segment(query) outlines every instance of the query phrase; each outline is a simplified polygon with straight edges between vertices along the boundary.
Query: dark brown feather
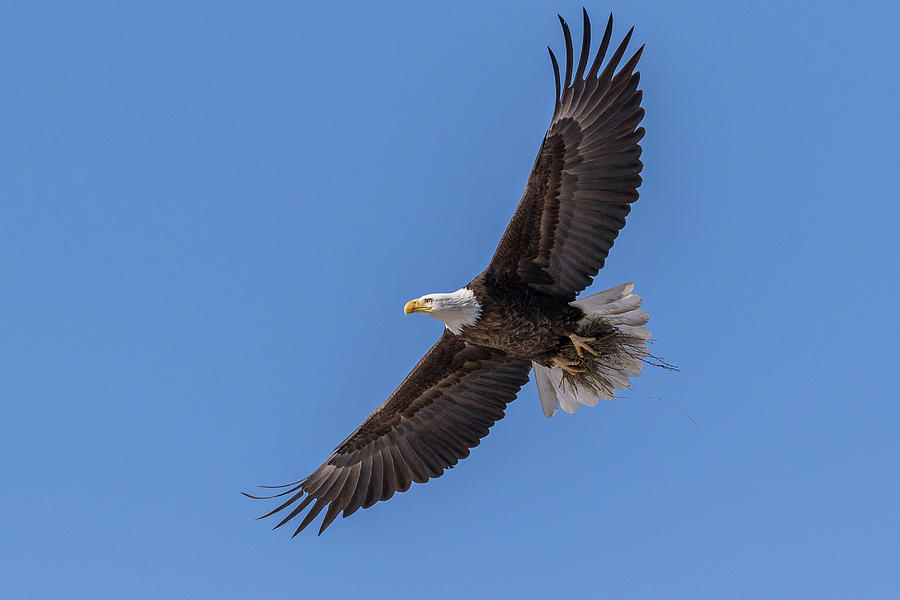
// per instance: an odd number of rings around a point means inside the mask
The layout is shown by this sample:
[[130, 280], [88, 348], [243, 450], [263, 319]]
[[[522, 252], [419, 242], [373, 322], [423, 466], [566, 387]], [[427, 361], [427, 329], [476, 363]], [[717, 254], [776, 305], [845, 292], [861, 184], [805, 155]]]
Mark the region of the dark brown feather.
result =
[[613, 21], [612, 13], [610, 13], [601, 43], [599, 47], [593, 63], [589, 72], [586, 78], [588, 80], [595, 79], [606, 53], [611, 37]]
[[583, 35], [581, 53], [575, 75], [575, 81], [581, 80], [589, 57], [591, 37], [590, 20], [587, 12], [585, 8], [583, 8]]
[[360, 475], [354, 491], [346, 507], [344, 508], [342, 518], [346, 518], [358, 510], [364, 503], [371, 476], [372, 466], [372, 457], [368, 456], [362, 459]]
[[565, 77], [563, 87], [568, 88], [571, 82], [572, 71], [573, 67], [573, 44], [570, 30], [566, 22], [561, 15], [558, 15], [564, 34], [566, 54], [566, 66]]

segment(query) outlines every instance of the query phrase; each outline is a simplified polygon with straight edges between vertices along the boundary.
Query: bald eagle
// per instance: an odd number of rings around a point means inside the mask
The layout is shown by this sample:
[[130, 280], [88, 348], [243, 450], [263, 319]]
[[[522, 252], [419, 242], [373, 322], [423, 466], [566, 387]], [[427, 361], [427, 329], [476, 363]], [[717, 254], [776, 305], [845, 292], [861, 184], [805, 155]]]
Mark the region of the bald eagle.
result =
[[320, 535], [342, 511], [344, 517], [440, 475], [468, 455], [505, 411], [533, 370], [544, 415], [550, 417], [560, 408], [571, 414], [582, 405], [592, 406], [630, 386], [629, 378], [638, 376], [648, 353], [647, 313], [639, 309], [642, 300], [628, 283], [576, 300], [602, 267], [641, 185], [642, 94], [636, 69], [643, 45], [618, 69], [632, 34], [633, 27], [603, 66], [613, 27], [611, 15], [596, 54], [589, 66], [591, 33], [587, 12], [583, 10], [583, 39], [577, 64], [574, 59], [571, 31], [561, 16], [567, 62], [561, 84], [558, 60], [549, 50], [556, 83], [555, 108], [521, 200], [487, 268], [464, 287], [452, 292], [427, 294], [405, 303], [405, 314], [420, 313], [443, 321], [446, 330], [388, 399], [336, 448], [328, 460], [305, 479], [283, 486], [275, 495], [249, 497], [265, 499], [288, 497], [264, 517], [287, 511], [275, 529], [289, 522], [313, 504], [294, 532], [295, 537], [327, 506]]

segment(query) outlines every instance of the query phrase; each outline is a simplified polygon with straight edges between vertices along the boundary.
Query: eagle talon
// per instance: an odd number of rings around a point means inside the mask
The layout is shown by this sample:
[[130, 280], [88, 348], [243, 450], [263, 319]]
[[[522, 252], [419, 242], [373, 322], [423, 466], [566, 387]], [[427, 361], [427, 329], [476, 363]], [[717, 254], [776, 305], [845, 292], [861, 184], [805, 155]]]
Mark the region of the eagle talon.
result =
[[583, 357], [583, 351], [587, 352], [593, 356], [597, 356], [597, 351], [592, 348], [589, 343], [596, 341], [596, 338], [590, 337], [582, 337], [575, 334], [567, 334], [572, 343], [579, 357]]
[[555, 356], [552, 361], [560, 368], [571, 375], [577, 375], [584, 372], [584, 368], [578, 367], [579, 363], [578, 361], [570, 361], [559, 356]]

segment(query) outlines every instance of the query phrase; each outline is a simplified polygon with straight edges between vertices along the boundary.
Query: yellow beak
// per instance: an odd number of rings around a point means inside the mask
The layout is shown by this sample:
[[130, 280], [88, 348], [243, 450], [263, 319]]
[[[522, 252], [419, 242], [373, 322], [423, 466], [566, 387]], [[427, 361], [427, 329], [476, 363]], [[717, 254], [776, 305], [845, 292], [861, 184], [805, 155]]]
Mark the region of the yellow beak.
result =
[[404, 307], [404, 314], [406, 315], [423, 310], [427, 308], [419, 303], [417, 298], [406, 303]]

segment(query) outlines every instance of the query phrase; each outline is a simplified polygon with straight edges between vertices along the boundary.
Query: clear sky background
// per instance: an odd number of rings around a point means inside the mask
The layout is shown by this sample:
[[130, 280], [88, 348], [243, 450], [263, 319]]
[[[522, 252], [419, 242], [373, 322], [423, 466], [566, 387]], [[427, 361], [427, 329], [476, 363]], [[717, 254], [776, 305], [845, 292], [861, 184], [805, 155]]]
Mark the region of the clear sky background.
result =
[[900, 598], [900, 475], [898, 371], [898, 13], [894, 2], [616, 2], [588, 5], [598, 29], [613, 10], [616, 41], [634, 24], [646, 111], [642, 194], [592, 291], [634, 279], [650, 314], [656, 352], [683, 369], [676, 374], [650, 369], [621, 399], [545, 420], [532, 382], [472, 456], [445, 476], [334, 524], [321, 538], [311, 529], [296, 539], [251, 519], [272, 505], [245, 499], [238, 491], [305, 477], [388, 395], [442, 331], [438, 321], [401, 314], [406, 299], [459, 288], [484, 268], [518, 201], [553, 107], [553, 79], [545, 45], [563, 49], [556, 11], [568, 17], [580, 38], [580, 3], [564, 2], [461, 3], [206, 4], [63, 3], [0, 8], [0, 467], [0, 596], [7, 598], [482, 598]]

